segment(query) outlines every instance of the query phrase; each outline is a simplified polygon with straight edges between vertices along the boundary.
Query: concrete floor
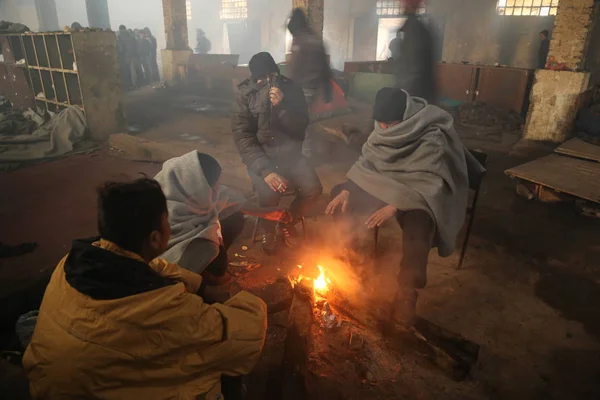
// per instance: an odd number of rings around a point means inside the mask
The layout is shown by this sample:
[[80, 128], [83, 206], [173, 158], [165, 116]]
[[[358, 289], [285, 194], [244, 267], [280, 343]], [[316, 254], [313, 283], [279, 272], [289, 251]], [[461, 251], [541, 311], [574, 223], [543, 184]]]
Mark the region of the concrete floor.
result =
[[[455, 271], [456, 257], [441, 259], [431, 252], [428, 285], [420, 296], [419, 313], [437, 324], [460, 334], [482, 346], [479, 362], [467, 382], [456, 383], [437, 373], [425, 372], [410, 363], [404, 366], [399, 382], [409, 388], [410, 398], [419, 399], [585, 399], [600, 398], [600, 247], [598, 243], [600, 221], [578, 217], [569, 205], [543, 205], [516, 197], [513, 182], [502, 173], [505, 169], [525, 161], [507, 156], [512, 142], [510, 137], [505, 142], [490, 144], [481, 139], [465, 141], [469, 147], [482, 149], [492, 156], [482, 191], [465, 267]], [[76, 156], [0, 174], [0, 242], [37, 241], [40, 247], [29, 255], [0, 261], [0, 293], [3, 299], [46, 275], [68, 249], [71, 239], [95, 235], [95, 187], [105, 180], [142, 173], [153, 175], [159, 166], [122, 160], [105, 149], [90, 155]], [[177, 97], [165, 103], [167, 95], [148, 91], [132, 94], [128, 106], [130, 123], [143, 126], [143, 137], [162, 141], [180, 140], [179, 133], [201, 135], [212, 144], [189, 143], [217, 157], [229, 171], [245, 181], [246, 172], [232, 143], [228, 118], [181, 111], [164, 105], [190, 100]], [[289, 253], [266, 259], [254, 248], [248, 254], [258, 257], [264, 266], [241, 277], [240, 284], [254, 291], [293, 270], [303, 257]], [[387, 239], [383, 244], [385, 255], [380, 269], [371, 282], [360, 288], [367, 297], [375, 290], [384, 298], [393, 289], [388, 287], [397, 265], [394, 243]], [[326, 192], [342, 179], [351, 157], [339, 143], [333, 162], [319, 168]], [[344, 122], [360, 120], [365, 114], [356, 113], [323, 123], [334, 127]], [[309, 222], [311, 231], [323, 232], [328, 224], [327, 218], [320, 216]], [[16, 303], [13, 310], [24, 307], [24, 303]]]

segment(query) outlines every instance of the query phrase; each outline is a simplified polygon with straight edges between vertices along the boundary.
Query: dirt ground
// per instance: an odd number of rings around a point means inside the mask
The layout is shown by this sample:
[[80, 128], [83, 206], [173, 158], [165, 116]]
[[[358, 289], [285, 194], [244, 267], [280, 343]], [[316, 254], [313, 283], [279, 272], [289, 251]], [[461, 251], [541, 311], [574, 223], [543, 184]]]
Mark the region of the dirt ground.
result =
[[[432, 251], [428, 273], [428, 286], [420, 295], [418, 310], [420, 315], [481, 345], [479, 361], [467, 381], [457, 383], [434, 371], [426, 370], [407, 360], [402, 360], [397, 383], [404, 386], [407, 399], [600, 399], [600, 262], [600, 221], [577, 216], [570, 205], [547, 205], [527, 201], [516, 196], [514, 183], [502, 171], [525, 160], [507, 155], [516, 137], [505, 134], [502, 140], [486, 141], [485, 137], [464, 133], [467, 147], [485, 151], [492, 156], [484, 183], [465, 265], [460, 271], [455, 269], [457, 257], [441, 259]], [[10, 243], [34, 241], [40, 245], [33, 253], [0, 261], [0, 300], [5, 320], [27, 307], [32, 300], [28, 293], [41, 284], [57, 262], [68, 251], [71, 239], [96, 235], [94, 187], [106, 180], [156, 173], [161, 166], [124, 160], [107, 147], [92, 154], [76, 156], [0, 174], [0, 241]], [[129, 96], [127, 105], [129, 124], [141, 128], [140, 136], [153, 140], [187, 142], [217, 158], [229, 172], [247, 181], [246, 172], [233, 145], [227, 111], [201, 112], [194, 110], [194, 106], [203, 104], [201, 99], [145, 89]], [[334, 142], [334, 156], [318, 169], [326, 193], [307, 225], [312, 238], [303, 251], [283, 253], [275, 257], [264, 257], [255, 246], [245, 253], [239, 247], [248, 243], [248, 231], [231, 252], [257, 258], [263, 266], [241, 276], [239, 284], [253, 292], [268, 296], [264, 288], [295, 269], [299, 263], [312, 263], [324, 257], [335, 244], [335, 238], [329, 234], [330, 220], [322, 214], [327, 194], [333, 185], [343, 180], [345, 171], [355, 156], [340, 142]], [[381, 246], [383, 253], [371, 278], [355, 288], [368, 304], [371, 295], [381, 299], [391, 298], [393, 278], [398, 264], [397, 227], [385, 227]], [[250, 392], [252, 398], [279, 398], [271, 391], [267, 370], [279, 368], [269, 357], [277, 357], [278, 336], [282, 336], [282, 316], [270, 315], [270, 331], [266, 352]], [[369, 113], [364, 110], [323, 122], [323, 126], [336, 128], [345, 122], [364, 122]], [[190, 141], [189, 135], [202, 137]]]

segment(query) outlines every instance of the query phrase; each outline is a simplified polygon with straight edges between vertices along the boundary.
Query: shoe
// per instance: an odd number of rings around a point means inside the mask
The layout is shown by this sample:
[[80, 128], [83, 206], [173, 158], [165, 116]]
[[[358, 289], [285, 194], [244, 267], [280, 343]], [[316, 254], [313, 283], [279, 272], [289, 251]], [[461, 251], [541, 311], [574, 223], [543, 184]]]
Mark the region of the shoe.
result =
[[265, 253], [270, 256], [275, 254], [277, 250], [277, 236], [275, 232], [267, 232], [263, 234], [262, 243], [262, 248]]
[[397, 293], [394, 301], [392, 305], [392, 321], [396, 328], [403, 331], [411, 329], [414, 325], [416, 317], [416, 305], [418, 297], [417, 289], [407, 288], [401, 288]]
[[297, 239], [297, 232], [296, 228], [294, 224], [278, 224], [278, 232], [280, 237], [284, 243], [287, 247], [294, 248], [298, 246]]

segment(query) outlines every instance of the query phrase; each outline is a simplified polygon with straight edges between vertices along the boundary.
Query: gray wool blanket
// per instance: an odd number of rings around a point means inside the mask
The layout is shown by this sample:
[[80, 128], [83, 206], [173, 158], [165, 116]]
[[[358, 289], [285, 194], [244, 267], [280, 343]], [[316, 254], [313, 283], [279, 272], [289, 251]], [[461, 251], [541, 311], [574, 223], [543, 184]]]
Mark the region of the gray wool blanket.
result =
[[469, 190], [466, 157], [468, 157], [483, 169], [464, 147], [454, 129], [452, 116], [438, 107], [429, 104], [423, 99], [409, 96], [403, 122], [388, 129], [381, 129], [376, 122], [373, 132], [363, 147], [361, 156], [346, 176], [367, 192], [386, 203], [395, 206], [401, 211], [416, 210], [425, 210], [436, 224], [436, 233], [434, 245], [442, 258], [451, 255], [455, 248], [457, 235], [464, 223]]
[[[162, 189], [166, 197], [172, 234], [168, 244], [168, 250], [161, 256], [171, 262], [178, 263], [184, 251], [190, 242], [196, 239], [204, 239], [221, 246], [222, 240], [220, 218], [225, 218], [241, 208], [245, 198], [232, 190], [221, 185], [217, 190], [213, 190], [207, 182], [198, 158], [198, 151], [193, 151], [182, 156], [168, 160], [163, 164], [163, 168], [155, 177]], [[209, 244], [206, 251], [212, 251], [216, 247]], [[208, 261], [217, 256], [208, 257]]]

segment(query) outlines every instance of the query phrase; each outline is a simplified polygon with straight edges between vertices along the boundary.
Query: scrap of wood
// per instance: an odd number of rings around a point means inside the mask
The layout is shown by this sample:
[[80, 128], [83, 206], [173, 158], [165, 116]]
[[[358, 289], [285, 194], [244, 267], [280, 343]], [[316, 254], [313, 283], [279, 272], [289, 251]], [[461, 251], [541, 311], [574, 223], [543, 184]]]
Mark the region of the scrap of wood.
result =
[[600, 162], [600, 146], [589, 143], [579, 138], [574, 138], [567, 141], [554, 150], [557, 153], [593, 161]]
[[561, 193], [585, 199], [592, 202], [600, 203], [600, 163], [565, 156], [557, 154], [552, 154], [504, 171], [508, 176], [537, 184]]

